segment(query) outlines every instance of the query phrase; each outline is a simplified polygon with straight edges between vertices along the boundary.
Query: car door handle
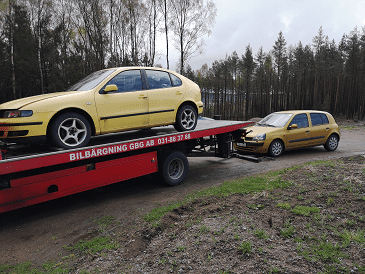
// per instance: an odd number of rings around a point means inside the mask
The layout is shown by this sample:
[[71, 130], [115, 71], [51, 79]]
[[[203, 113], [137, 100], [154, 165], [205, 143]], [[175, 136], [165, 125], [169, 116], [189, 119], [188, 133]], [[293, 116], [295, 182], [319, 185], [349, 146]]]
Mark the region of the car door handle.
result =
[[182, 92], [180, 91], [178, 91], [177, 90], [176, 95], [182, 95]]
[[328, 126], [326, 129], [327, 130], [329, 130]]
[[139, 95], [139, 98], [142, 99], [146, 99], [148, 97], [145, 95]]
[[311, 131], [308, 130], [306, 131], [305, 132], [305, 133], [309, 133]]

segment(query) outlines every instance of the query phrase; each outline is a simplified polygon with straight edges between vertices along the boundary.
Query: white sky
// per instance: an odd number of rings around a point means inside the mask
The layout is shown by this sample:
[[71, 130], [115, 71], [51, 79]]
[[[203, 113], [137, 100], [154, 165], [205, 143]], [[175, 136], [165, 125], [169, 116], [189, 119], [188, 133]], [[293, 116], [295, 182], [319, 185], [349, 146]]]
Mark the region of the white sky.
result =
[[[357, 27], [360, 32], [365, 24], [365, 1], [355, 0], [214, 0], [217, 8], [216, 21], [210, 36], [204, 38], [205, 42], [204, 54], [191, 59], [189, 63], [194, 70], [199, 69], [206, 62], [210, 68], [213, 61], [222, 59], [236, 51], [240, 57], [244, 54], [246, 46], [250, 43], [254, 57], [262, 45], [264, 52], [270, 51], [278, 37], [278, 33], [282, 31], [288, 46], [298, 44], [300, 40], [304, 46], [312, 43], [312, 39], [318, 34], [318, 30], [322, 26], [324, 34], [328, 36], [330, 41], [334, 39], [337, 45], [344, 34], [348, 34]], [[178, 59], [178, 54], [170, 41], [170, 69], [175, 70]], [[161, 58], [157, 63], [166, 68], [165, 53], [165, 48], [160, 48]]]

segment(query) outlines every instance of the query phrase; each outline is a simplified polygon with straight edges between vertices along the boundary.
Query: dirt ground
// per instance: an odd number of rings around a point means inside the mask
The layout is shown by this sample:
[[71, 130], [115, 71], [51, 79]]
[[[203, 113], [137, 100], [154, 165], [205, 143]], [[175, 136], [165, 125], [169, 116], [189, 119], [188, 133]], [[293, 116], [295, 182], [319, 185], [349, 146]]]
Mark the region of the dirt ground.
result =
[[[167, 203], [183, 197], [190, 192], [212, 186], [219, 185], [225, 181], [314, 161], [365, 155], [365, 128], [363, 123], [343, 122], [341, 139], [338, 149], [334, 152], [326, 152], [323, 147], [311, 148], [288, 152], [275, 161], [250, 162], [235, 158], [228, 159], [210, 158], [189, 158], [190, 168], [187, 180], [181, 185], [173, 188], [160, 185], [147, 176], [7, 213], [0, 215], [0, 264], [16, 264], [30, 260], [35, 265], [40, 265], [49, 260], [72, 255], [71, 251], [63, 247], [72, 245], [96, 232], [110, 235], [118, 235], [120, 244], [125, 247], [96, 258], [91, 255], [82, 255], [72, 262], [77, 269], [84, 269], [92, 273], [93, 269], [100, 268], [102, 273], [117, 273], [121, 271], [133, 273], [164, 273], [172, 271], [198, 273], [239, 273], [241, 266], [253, 273], [286, 269], [287, 273], [312, 273], [324, 270], [324, 264], [319, 260], [308, 263], [302, 257], [298, 258], [297, 245], [292, 239], [280, 236], [280, 230], [289, 227], [292, 223], [296, 230], [294, 237], [305, 238], [307, 220], [292, 213], [276, 207], [282, 197], [290, 197], [288, 202], [292, 208], [298, 204], [319, 206], [338, 223], [353, 219], [364, 228], [364, 222], [354, 216], [364, 216], [364, 204], [358, 201], [347, 192], [335, 188], [326, 181], [328, 191], [323, 190], [323, 196], [319, 197], [310, 181], [306, 187], [308, 191], [301, 195], [301, 188], [296, 188], [297, 193], [290, 195], [284, 191], [271, 193], [269, 197], [249, 197], [233, 196], [227, 201], [213, 200], [205, 204], [194, 207], [195, 211], [183, 210], [171, 213], [163, 221], [166, 228], [160, 233], [156, 230], [143, 228], [140, 216], [148, 212], [157, 205]], [[365, 165], [357, 158], [357, 162], [348, 164], [349, 173], [342, 172], [348, 177], [357, 172], [350, 181], [361, 193], [365, 192], [362, 185], [365, 179], [361, 169]], [[301, 180], [305, 172], [312, 172], [324, 180], [323, 174], [334, 175], [336, 168], [332, 168], [330, 173], [324, 166], [313, 170], [302, 170], [302, 174], [288, 174], [288, 180]], [[107, 216], [113, 216], [113, 226], [105, 232], [100, 232], [100, 220]], [[241, 255], [238, 245], [244, 240], [254, 243], [253, 252]], [[351, 245], [351, 256], [365, 258], [364, 249], [356, 245]], [[256, 229], [264, 229], [271, 238], [259, 239], [251, 232]], [[348, 258], [342, 258], [345, 267], [356, 272]], [[247, 204], [265, 204], [265, 209], [248, 208]], [[352, 207], [344, 212], [337, 208], [346, 207], [346, 201], [353, 201]], [[305, 252], [312, 243], [305, 242], [299, 252]], [[329, 197], [336, 201], [335, 206], [326, 206]], [[213, 234], [224, 226], [228, 227], [223, 234]], [[316, 233], [322, 232], [318, 224], [314, 223]], [[201, 220], [188, 228], [186, 223]], [[340, 196], [328, 196], [330, 192], [337, 192]], [[284, 220], [279, 211], [288, 212]], [[331, 234], [328, 241], [339, 240]], [[270, 216], [274, 224], [271, 228], [268, 222]], [[200, 231], [203, 226], [207, 228], [207, 234]], [[271, 245], [284, 247], [280, 249], [270, 247]], [[241, 233], [235, 235], [236, 226]], [[125, 235], [121, 234], [121, 228], [125, 229]], [[230, 222], [233, 215], [237, 221]], [[303, 201], [296, 197], [303, 196]], [[352, 162], [347, 158], [344, 162]]]

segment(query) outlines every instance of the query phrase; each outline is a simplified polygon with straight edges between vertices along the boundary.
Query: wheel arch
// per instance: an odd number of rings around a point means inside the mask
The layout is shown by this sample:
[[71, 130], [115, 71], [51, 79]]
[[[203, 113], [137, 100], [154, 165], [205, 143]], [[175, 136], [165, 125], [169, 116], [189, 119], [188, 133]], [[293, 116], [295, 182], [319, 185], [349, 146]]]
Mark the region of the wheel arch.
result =
[[177, 108], [175, 116], [175, 122], [176, 120], [176, 116], [180, 108], [186, 105], [190, 105], [190, 106], [194, 107], [195, 110], [198, 116], [198, 108], [196, 104], [192, 101], [183, 101], [185, 102], [181, 103], [179, 107]]
[[[338, 139], [339, 142], [340, 140], [340, 134], [337, 133], [337, 132], [333, 132], [330, 134], [329, 135], [327, 139], [332, 135], [336, 135]], [[327, 141], [327, 140], [326, 139], [326, 141]]]
[[55, 114], [53, 116], [50, 120], [47, 126], [47, 136], [49, 136], [49, 133], [50, 127], [54, 120], [61, 115], [65, 113], [72, 112], [74, 112], [84, 116], [87, 119], [91, 126], [91, 134], [92, 136], [95, 135], [96, 131], [95, 125], [93, 120], [89, 114], [85, 111], [81, 109], [77, 108], [67, 108], [59, 111]]
[[281, 142], [283, 144], [284, 150], [285, 152], [286, 148], [285, 143], [283, 139], [278, 137], [274, 139], [270, 142], [269, 146], [275, 141], [277, 140]]

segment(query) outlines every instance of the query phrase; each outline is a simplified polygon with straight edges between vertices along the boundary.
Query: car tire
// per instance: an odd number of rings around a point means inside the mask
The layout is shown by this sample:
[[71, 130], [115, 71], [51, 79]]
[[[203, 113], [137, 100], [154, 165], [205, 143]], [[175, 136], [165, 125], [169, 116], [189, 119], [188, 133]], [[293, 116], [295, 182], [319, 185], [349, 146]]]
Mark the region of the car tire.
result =
[[85, 117], [78, 113], [70, 112], [68, 113], [64, 113], [57, 117], [52, 123], [50, 127], [49, 134], [50, 140], [55, 146], [67, 149], [78, 148], [85, 146], [89, 142], [91, 135], [91, 127], [89, 121]]
[[184, 153], [178, 151], [174, 151], [163, 154], [159, 160], [159, 169], [158, 173], [161, 180], [165, 183], [170, 186], [174, 186], [178, 185], [185, 180], [189, 167], [188, 160]]
[[197, 124], [198, 117], [195, 108], [189, 105], [185, 105], [181, 107], [180, 107], [177, 112], [176, 121], [174, 125], [175, 129], [180, 132], [184, 131], [193, 130], [194, 130]]
[[336, 150], [338, 146], [339, 140], [338, 136], [334, 134], [331, 134], [327, 140], [324, 146], [324, 148], [328, 151], [334, 151]]
[[268, 155], [272, 157], [278, 157], [282, 155], [285, 149], [284, 146], [283, 142], [280, 140], [274, 140], [270, 145], [268, 151]]

